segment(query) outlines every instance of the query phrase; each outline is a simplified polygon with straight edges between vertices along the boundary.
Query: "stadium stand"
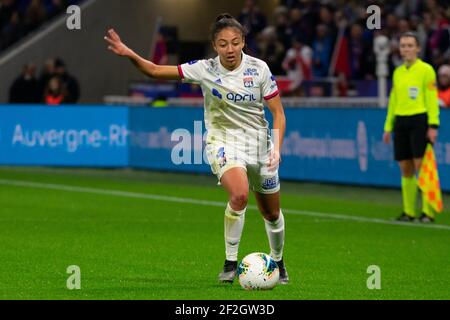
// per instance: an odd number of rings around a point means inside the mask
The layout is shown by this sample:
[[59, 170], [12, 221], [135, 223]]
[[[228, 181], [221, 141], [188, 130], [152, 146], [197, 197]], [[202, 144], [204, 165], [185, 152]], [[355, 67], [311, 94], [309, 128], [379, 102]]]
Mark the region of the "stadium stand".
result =
[[[360, 1], [280, 0], [277, 8], [271, 13], [264, 12], [258, 6], [258, 1], [246, 0], [236, 17], [248, 30], [246, 52], [266, 61], [275, 75], [284, 97], [311, 97], [317, 100], [326, 97], [352, 98], [357, 97], [375, 98], [378, 94], [378, 88], [376, 72], [376, 57], [373, 51], [374, 38], [379, 35], [388, 36], [391, 51], [388, 62], [390, 79], [395, 68], [402, 62], [398, 50], [398, 36], [404, 31], [415, 31], [418, 35], [423, 49], [419, 58], [433, 65], [436, 71], [443, 65], [450, 63], [450, 7], [447, 1], [433, 0], [392, 1]], [[136, 90], [137, 85], [134, 81], [129, 88], [130, 95], [153, 98], [160, 93], [156, 90], [159, 85], [151, 82], [137, 86], [142, 90]], [[369, 30], [366, 25], [368, 14], [365, 9], [373, 3], [381, 8], [381, 30]], [[189, 94], [179, 86], [173, 85], [173, 91], [165, 93], [171, 99], [184, 98]], [[191, 60], [195, 55], [191, 46], [191, 51], [189, 56], [180, 51], [177, 57], [179, 63]], [[204, 42], [205, 49], [210, 46], [209, 41]], [[375, 105], [372, 99], [368, 105]], [[388, 91], [391, 84], [388, 79]], [[202, 55], [199, 50], [198, 56]]]
[[[303, 0], [280, 0], [279, 5], [271, 12], [264, 11], [257, 6], [263, 3], [253, 0], [246, 0], [240, 8], [236, 8], [234, 14], [248, 28], [247, 45], [246, 51], [267, 62], [274, 73], [284, 97], [310, 97], [314, 98], [333, 97], [358, 97], [375, 98], [378, 94], [376, 74], [376, 57], [373, 51], [374, 38], [378, 35], [385, 35], [390, 39], [389, 80], [393, 71], [401, 62], [398, 52], [398, 34], [408, 30], [415, 31], [418, 35], [423, 49], [420, 56], [426, 62], [432, 64], [436, 71], [443, 65], [450, 64], [450, 7], [447, 0], [413, 0], [403, 1], [381, 0], [352, 1]], [[9, 47], [26, 35], [62, 11], [62, 7], [82, 1], [70, 0], [1, 0], [0, 5], [0, 51]], [[163, 24], [157, 34], [153, 56], [157, 60], [173, 63], [181, 63], [211, 54], [209, 39], [205, 39], [203, 43], [193, 42], [179, 37], [176, 30], [182, 27]], [[128, 94], [134, 97], [155, 98], [160, 95], [160, 84], [151, 81], [147, 82], [140, 79], [129, 79]], [[381, 7], [381, 30], [369, 30], [366, 25], [368, 14], [365, 9], [373, 3]], [[168, 99], [195, 97], [200, 95], [197, 88], [180, 85], [173, 85], [173, 92], [163, 92]], [[140, 84], [132, 80], [139, 80]]]
[[6, 49], [46, 22], [65, 11], [67, 6], [80, 3], [80, 0], [1, 0], [0, 5], [0, 52]]

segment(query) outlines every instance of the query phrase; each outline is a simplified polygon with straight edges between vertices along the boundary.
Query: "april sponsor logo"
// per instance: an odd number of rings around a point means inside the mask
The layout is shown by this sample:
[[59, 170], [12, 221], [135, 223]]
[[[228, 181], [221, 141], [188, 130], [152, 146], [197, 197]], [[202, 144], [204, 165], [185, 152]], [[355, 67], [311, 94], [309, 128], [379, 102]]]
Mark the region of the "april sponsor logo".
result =
[[226, 97], [229, 101], [233, 101], [234, 103], [241, 102], [253, 102], [257, 100], [253, 94], [240, 94], [228, 93], [226, 96]]
[[25, 128], [20, 124], [16, 124], [11, 142], [13, 147], [22, 147], [33, 148], [37, 147], [56, 148], [65, 147], [69, 153], [75, 153], [80, 147], [89, 148], [101, 148], [105, 143], [109, 146], [126, 147], [127, 143], [128, 131], [126, 126], [116, 125], [110, 125], [109, 132], [105, 134], [100, 130], [76, 129], [59, 130], [55, 129], [47, 130], [33, 130]]
[[[244, 102], [253, 102], [257, 101], [257, 100], [254, 94], [242, 94], [229, 92], [225, 95], [226, 99], [235, 103]], [[217, 97], [217, 98], [222, 100], [223, 99], [223, 95], [220, 91], [215, 88], [213, 88], [211, 92], [213, 96]]]

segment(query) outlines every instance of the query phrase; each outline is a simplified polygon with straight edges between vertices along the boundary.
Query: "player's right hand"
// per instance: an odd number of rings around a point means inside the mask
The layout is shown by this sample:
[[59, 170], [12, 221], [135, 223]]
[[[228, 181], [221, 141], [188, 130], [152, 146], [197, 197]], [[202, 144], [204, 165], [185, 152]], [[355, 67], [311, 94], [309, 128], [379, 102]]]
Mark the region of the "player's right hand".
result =
[[112, 51], [116, 54], [120, 56], [129, 56], [131, 52], [131, 51], [121, 40], [119, 36], [113, 29], [109, 29], [106, 36], [104, 37], [105, 41], [109, 43], [108, 49]]
[[391, 133], [389, 132], [384, 132], [383, 137], [383, 139], [384, 143], [389, 144], [391, 143]]
[[273, 172], [278, 169], [279, 165], [281, 162], [281, 157], [279, 152], [272, 150], [269, 156], [269, 162], [267, 163], [269, 172]]

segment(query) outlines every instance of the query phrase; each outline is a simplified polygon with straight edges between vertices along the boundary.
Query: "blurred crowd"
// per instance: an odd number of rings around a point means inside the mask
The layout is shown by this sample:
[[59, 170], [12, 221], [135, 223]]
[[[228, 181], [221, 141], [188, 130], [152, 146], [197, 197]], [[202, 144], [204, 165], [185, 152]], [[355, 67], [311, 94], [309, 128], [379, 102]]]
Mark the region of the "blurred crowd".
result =
[[51, 59], [46, 61], [39, 76], [37, 74], [37, 66], [33, 63], [29, 63], [24, 66], [22, 74], [13, 82], [9, 92], [9, 103], [44, 103], [48, 105], [56, 105], [74, 103], [78, 102], [80, 95], [80, 91], [78, 81], [69, 73], [63, 60], [59, 58]]
[[[286, 93], [295, 95], [302, 94], [300, 90], [302, 82], [330, 77], [334, 77], [341, 81], [342, 87], [346, 86], [348, 81], [357, 80], [376, 80], [376, 58], [373, 52], [373, 39], [379, 34], [387, 36], [390, 40], [391, 53], [389, 59], [390, 74], [402, 62], [398, 49], [398, 35], [406, 31], [413, 31], [418, 34], [422, 50], [419, 58], [429, 63], [437, 70], [442, 66], [450, 64], [450, 0], [372, 0], [368, 1], [340, 0], [280, 0], [280, 5], [275, 10], [272, 16], [266, 16], [258, 7], [258, 0], [245, 0], [243, 8], [237, 19], [248, 29], [247, 41], [247, 50], [252, 54], [266, 61], [274, 74], [287, 76], [291, 81]], [[381, 30], [369, 30], [366, 25], [368, 16], [367, 7], [374, 4], [381, 8]], [[341, 94], [345, 95], [345, 87]], [[441, 87], [446, 85], [441, 83]]]
[[[390, 40], [391, 53], [388, 61], [391, 79], [393, 70], [402, 63], [398, 48], [398, 37], [402, 32], [411, 31], [417, 32], [422, 50], [419, 57], [433, 66], [438, 74], [438, 85], [441, 106], [450, 107], [450, 0], [279, 0], [279, 6], [267, 16], [258, 6], [258, 0], [243, 0], [243, 6], [237, 18], [248, 30], [246, 41], [248, 53], [266, 61], [274, 74], [288, 81], [278, 83], [284, 96], [304, 96], [350, 96], [349, 92], [359, 83], [376, 81], [376, 57], [373, 51], [374, 38], [378, 35], [386, 35]], [[46, 64], [41, 75], [37, 77], [37, 66], [32, 63], [26, 65], [21, 76], [12, 84], [10, 97], [12, 102], [44, 102], [53, 104], [57, 102], [72, 103], [78, 100], [79, 90], [77, 81], [69, 75], [61, 59], [50, 59]], [[0, 0], [0, 51], [15, 42], [47, 20], [64, 11], [67, 6], [82, 0]], [[153, 57], [154, 63], [167, 64], [168, 52], [163, 34], [158, 34]], [[381, 29], [373, 30], [367, 29], [367, 8], [371, 5], [377, 5], [381, 10]], [[25, 88], [29, 94], [20, 97], [16, 88]], [[29, 96], [32, 101], [20, 101]]]
[[25, 36], [30, 32], [42, 25], [44, 22], [65, 11], [67, 6], [80, 2], [79, 0], [0, 0], [0, 51], [3, 50], [16, 42], [21, 38]]

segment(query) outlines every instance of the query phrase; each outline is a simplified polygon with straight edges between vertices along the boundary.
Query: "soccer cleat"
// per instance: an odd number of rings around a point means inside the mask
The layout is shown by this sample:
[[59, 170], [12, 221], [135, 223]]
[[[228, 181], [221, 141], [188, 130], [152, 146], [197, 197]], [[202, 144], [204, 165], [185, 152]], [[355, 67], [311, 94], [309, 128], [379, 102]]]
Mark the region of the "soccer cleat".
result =
[[424, 213], [423, 212], [419, 219], [420, 222], [425, 223], [432, 223], [436, 220], [434, 218], [429, 216]]
[[289, 278], [283, 259], [281, 259], [281, 260], [277, 262], [277, 264], [279, 268], [279, 279], [278, 283], [281, 284], [285, 284], [289, 283]]
[[396, 219], [396, 221], [405, 222], [413, 222], [415, 221], [415, 217], [409, 215], [404, 212]]
[[232, 283], [237, 273], [237, 261], [233, 261], [225, 260], [223, 271], [219, 275], [219, 281], [225, 283]]

